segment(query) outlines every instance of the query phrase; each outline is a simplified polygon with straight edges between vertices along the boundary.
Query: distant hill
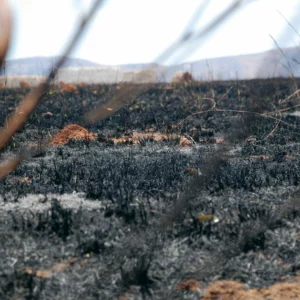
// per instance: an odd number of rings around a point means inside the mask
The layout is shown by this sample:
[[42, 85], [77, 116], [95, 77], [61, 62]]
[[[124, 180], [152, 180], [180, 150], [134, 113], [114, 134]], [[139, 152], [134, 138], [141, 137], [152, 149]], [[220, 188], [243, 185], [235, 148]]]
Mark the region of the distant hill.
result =
[[222, 57], [196, 61], [168, 67], [166, 70], [166, 77], [169, 81], [177, 71], [185, 70], [193, 74], [194, 78], [199, 80], [225, 80], [246, 79], [262, 78], [283, 77], [290, 77], [292, 74], [296, 77], [300, 77], [300, 48], [295, 47], [293, 48], [288, 48], [280, 50], [273, 50], [261, 53], [235, 56]]
[[[300, 48], [294, 47], [280, 50], [273, 50], [261, 53], [235, 56], [222, 57], [196, 61], [170, 66], [160, 66], [156, 64], [151, 65], [157, 81], [170, 81], [177, 71], [187, 71], [191, 73], [196, 80], [225, 80], [248, 79], [260, 78], [287, 77], [291, 76], [300, 77]], [[63, 65], [61, 80], [68, 80], [72, 81], [76, 80], [99, 81], [109, 83], [135, 77], [135, 72], [150, 65], [146, 63], [115, 65], [114, 66], [102, 65], [84, 59], [68, 58]], [[11, 76], [20, 76], [24, 75], [33, 76], [45, 76], [53, 66], [57, 57], [33, 57], [29, 58], [11, 60], [6, 62], [5, 74]], [[4, 70], [0, 74], [4, 76]], [[124, 72], [128, 75], [123, 76]]]
[[[12, 60], [7, 60], [5, 64], [5, 70], [1, 70], [0, 75], [6, 75], [10, 76], [14, 75], [19, 76], [25, 75], [38, 76], [46, 76], [53, 66], [55, 62], [60, 58], [58, 57], [30, 57], [28, 58], [24, 58]], [[67, 58], [63, 64], [63, 68], [84, 67], [102, 67], [102, 65], [86, 60], [82, 59], [72, 58]]]
[[[24, 58], [6, 61], [6, 67], [5, 71], [1, 69], [0, 76], [3, 76], [4, 74], [11, 76], [22, 76], [26, 75], [35, 76], [46, 76], [53, 66], [55, 62], [60, 58], [58, 57], [31, 57], [27, 58]], [[146, 63], [128, 64], [124, 64], [111, 66], [98, 64], [87, 60], [75, 58], [67, 58], [64, 63], [62, 68], [115, 68], [119, 69], [123, 71], [129, 71], [140, 70], [145, 68], [150, 65]], [[159, 65], [153, 64], [152, 66], [157, 66]]]
[[156, 68], [161, 67], [157, 64], [153, 63], [154, 64], [144, 63], [138, 63], [136, 64], [125, 64], [117, 65], [116, 67], [120, 68], [123, 71], [129, 71], [140, 70], [146, 68], [150, 66], [154, 68]]

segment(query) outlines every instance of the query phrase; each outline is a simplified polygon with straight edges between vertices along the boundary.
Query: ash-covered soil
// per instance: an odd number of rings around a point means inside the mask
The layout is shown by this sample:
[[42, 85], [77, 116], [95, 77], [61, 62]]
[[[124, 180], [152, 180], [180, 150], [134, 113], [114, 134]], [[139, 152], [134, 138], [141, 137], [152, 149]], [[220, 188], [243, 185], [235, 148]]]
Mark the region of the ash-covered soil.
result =
[[[242, 299], [300, 299], [299, 283], [300, 269], [300, 194], [298, 185], [300, 180], [300, 118], [297, 113], [298, 95], [286, 98], [295, 91], [295, 80], [274, 79], [233, 82], [222, 82], [169, 85], [153, 85], [107, 119], [94, 125], [85, 126], [83, 114], [107, 101], [114, 93], [117, 86], [96, 86], [78, 87], [78, 93], [62, 93], [53, 88], [43, 98], [39, 106], [23, 128], [18, 132], [1, 153], [1, 161], [16, 154], [38, 149], [33, 157], [24, 161], [16, 170], [0, 181], [0, 299]], [[58, 143], [47, 148], [41, 147], [43, 139], [53, 139], [68, 124], [77, 124], [85, 127], [94, 138]], [[0, 89], [0, 115], [1, 125], [27, 91], [20, 89], [8, 90]], [[140, 134], [137, 139], [132, 139], [136, 132]], [[190, 144], [181, 143], [184, 137]]]

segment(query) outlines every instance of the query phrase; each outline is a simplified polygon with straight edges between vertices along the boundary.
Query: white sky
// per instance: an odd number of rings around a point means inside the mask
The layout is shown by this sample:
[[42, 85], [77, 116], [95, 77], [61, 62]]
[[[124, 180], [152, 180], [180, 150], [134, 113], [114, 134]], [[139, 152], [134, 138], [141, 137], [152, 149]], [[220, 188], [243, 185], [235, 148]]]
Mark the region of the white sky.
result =
[[[209, 2], [196, 27], [201, 29], [231, 4], [233, 0], [106, 0], [105, 4], [96, 15], [72, 56], [89, 60], [102, 64], [146, 63], [154, 61], [159, 54], [169, 45], [177, 39], [199, 6]], [[244, 0], [248, 4], [243, 6], [204, 40], [200, 40], [184, 47], [184, 55], [167, 62], [176, 63], [213, 57], [252, 53], [264, 51], [276, 47], [269, 35], [273, 36], [281, 47], [300, 46], [300, 38], [290, 27], [279, 12], [300, 32], [300, 6], [300, 0]], [[14, 16], [14, 31], [12, 44], [8, 59], [37, 56], [52, 56], [60, 54], [74, 30], [80, 16], [88, 7], [92, 0], [8, 0], [12, 5]]]

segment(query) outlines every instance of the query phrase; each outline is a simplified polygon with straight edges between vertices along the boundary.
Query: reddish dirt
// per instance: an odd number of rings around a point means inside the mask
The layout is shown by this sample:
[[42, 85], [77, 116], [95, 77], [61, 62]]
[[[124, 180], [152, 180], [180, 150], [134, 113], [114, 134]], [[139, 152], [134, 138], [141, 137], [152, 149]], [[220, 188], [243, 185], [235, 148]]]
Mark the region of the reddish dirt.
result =
[[63, 86], [62, 86], [60, 91], [63, 93], [78, 93], [78, 91], [76, 87], [76, 86], [71, 83], [66, 83], [68, 84], [63, 84]]
[[249, 156], [249, 158], [254, 159], [260, 159], [265, 160], [270, 159], [270, 156], [268, 155], [251, 155], [253, 156]]
[[61, 130], [52, 140], [50, 144], [53, 145], [62, 145], [66, 144], [72, 139], [87, 140], [91, 140], [96, 138], [98, 134], [90, 133], [84, 128], [76, 124], [70, 124]]
[[181, 137], [180, 142], [180, 146], [183, 147], [191, 147], [192, 145], [192, 141], [185, 137]]
[[73, 258], [68, 261], [62, 262], [63, 263], [58, 263], [52, 267], [48, 269], [40, 270], [36, 270], [28, 268], [23, 271], [27, 274], [30, 274], [36, 276], [36, 277], [49, 278], [53, 275], [53, 273], [62, 271], [71, 266], [75, 264], [74, 263], [78, 260], [75, 258]]
[[166, 133], [152, 132], [154, 133], [149, 132], [145, 133], [137, 132], [133, 132], [133, 134], [129, 136], [125, 136], [118, 138], [112, 138], [112, 141], [116, 144], [129, 143], [127, 142], [134, 144], [139, 144], [141, 140], [145, 139], [149, 139], [155, 141], [166, 141], [171, 140], [180, 139], [179, 142], [180, 147], [191, 147], [192, 145], [192, 140], [178, 134], [172, 133]]
[[216, 138], [216, 143], [219, 144], [223, 144], [225, 140], [223, 139], [225, 138]]
[[20, 83], [19, 83], [21, 88], [30, 88], [30, 86], [28, 82], [24, 81], [20, 81]]
[[188, 84], [194, 82], [194, 80], [192, 76], [189, 72], [179, 71], [177, 72], [176, 72], [171, 81], [173, 82], [171, 83], [186, 83]]
[[177, 289], [178, 290], [189, 291], [193, 292], [197, 292], [202, 289], [202, 285], [196, 280], [192, 279], [184, 281], [183, 281], [178, 284]]
[[[266, 288], [258, 289], [248, 289], [244, 284], [234, 281], [229, 280], [227, 281], [217, 281], [209, 284], [205, 290], [203, 296], [200, 300], [216, 300], [220, 299], [225, 300], [293, 300], [300, 299], [300, 277], [295, 277], [295, 282], [291, 282], [277, 283], [273, 285]], [[177, 287], [178, 290], [188, 291], [195, 292], [199, 292], [202, 288], [201, 284], [196, 280], [191, 279], [186, 281], [180, 282]]]
[[134, 133], [130, 136], [124, 136], [119, 138], [115, 138], [111, 139], [113, 140], [115, 144], [130, 142], [131, 142], [134, 144], [139, 144], [141, 139], [150, 139], [154, 141], [158, 141], [171, 140], [181, 137], [179, 135], [175, 134], [163, 134], [158, 132], [150, 133], [146, 133], [132, 132]]

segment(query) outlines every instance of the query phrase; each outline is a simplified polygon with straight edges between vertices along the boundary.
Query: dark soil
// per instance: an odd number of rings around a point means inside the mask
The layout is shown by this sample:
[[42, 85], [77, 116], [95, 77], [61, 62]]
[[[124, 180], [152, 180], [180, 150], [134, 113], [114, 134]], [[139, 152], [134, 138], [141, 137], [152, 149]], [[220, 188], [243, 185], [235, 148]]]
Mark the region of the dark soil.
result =
[[[96, 86], [78, 87], [78, 93], [61, 93], [53, 88], [43, 97], [39, 106], [23, 128], [13, 138], [1, 153], [2, 161], [14, 154], [27, 152], [29, 145], [37, 149], [43, 140], [54, 137], [65, 125], [78, 124], [99, 136], [93, 140], [72, 140], [65, 145], [44, 148], [22, 163], [16, 170], [0, 181], [0, 299], [200, 299], [211, 282], [219, 280], [234, 280], [245, 284], [249, 288], [264, 288], [279, 282], [294, 281], [300, 274], [300, 169], [300, 117], [295, 114], [297, 102], [296, 96], [284, 101], [300, 82], [286, 79], [168, 85], [154, 85], [134, 99], [123, 99], [128, 103], [112, 116], [94, 125], [86, 126], [82, 115], [109, 99], [115, 92], [116, 86]], [[1, 125], [27, 91], [20, 89], [8, 90], [0, 89], [0, 115]], [[148, 137], [133, 145], [129, 142], [114, 145], [113, 138], [131, 136], [133, 131], [169, 134], [171, 139], [157, 142]], [[178, 138], [171, 138], [172, 133], [194, 140], [192, 147], [180, 147]], [[200, 284], [195, 288], [180, 288], [185, 280], [194, 280]], [[214, 105], [213, 99], [216, 104], [214, 111], [204, 112]], [[216, 143], [223, 138], [225, 143]]]

